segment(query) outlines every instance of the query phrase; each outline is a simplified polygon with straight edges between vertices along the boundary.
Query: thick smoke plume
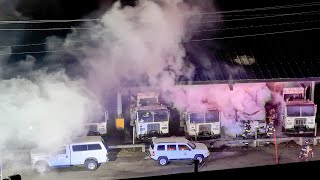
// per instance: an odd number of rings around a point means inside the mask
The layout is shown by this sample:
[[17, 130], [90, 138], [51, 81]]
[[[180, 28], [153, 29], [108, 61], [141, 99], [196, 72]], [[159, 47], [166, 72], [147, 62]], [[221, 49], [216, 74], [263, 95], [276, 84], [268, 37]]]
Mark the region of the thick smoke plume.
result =
[[240, 134], [242, 129], [236, 124], [236, 120], [261, 120], [265, 118], [265, 104], [271, 100], [271, 92], [265, 83], [254, 83], [250, 84], [235, 84], [232, 91], [230, 89], [228, 85], [216, 84], [218, 85], [210, 85], [192, 86], [180, 87], [172, 91], [170, 98], [173, 100], [175, 107], [181, 111], [188, 109], [199, 109], [204, 111], [209, 109], [210, 107], [214, 107], [218, 109], [222, 112], [222, 117], [221, 122], [224, 129], [225, 133], [231, 136], [235, 136], [236, 134]]
[[107, 12], [103, 15], [100, 23], [94, 24], [84, 24], [92, 29], [86, 33], [75, 31], [67, 37], [63, 45], [65, 49], [77, 49], [77, 51], [72, 51], [72, 53], [79, 61], [84, 68], [88, 76], [87, 78], [89, 85], [94, 92], [102, 97], [112, 89], [118, 87], [131, 83], [135, 85], [150, 85], [165, 89], [172, 87], [179, 76], [185, 76], [190, 79], [194, 71], [192, 66], [187, 66], [184, 60], [185, 55], [185, 51], [180, 42], [186, 39], [187, 35], [186, 30], [187, 21], [192, 14], [199, 11], [193, 8], [179, 0], [172, 0], [150, 1], [142, 0], [138, 2], [136, 7], [126, 7], [122, 9], [119, 2], [115, 3], [111, 10]]
[[[0, 157], [4, 159], [5, 149], [9, 147], [15, 149], [19, 147], [32, 146], [53, 149], [59, 144], [66, 143], [81, 132], [83, 123], [101, 116], [103, 111], [100, 105], [106, 102], [104, 98], [112, 90], [132, 82], [139, 84], [156, 86], [162, 89], [167, 89], [173, 86], [176, 78], [183, 75], [190, 79], [193, 68], [184, 64], [185, 51], [180, 43], [187, 37], [186, 30], [187, 21], [191, 14], [199, 11], [195, 8], [191, 7], [180, 0], [149, 1], [143, 0], [138, 2], [136, 7], [127, 7], [122, 9], [119, 2], [115, 3], [113, 7], [101, 17], [101, 22], [84, 24], [83, 26], [88, 26], [92, 29], [86, 33], [74, 31], [64, 40], [54, 37], [49, 37], [47, 50], [54, 50], [61, 47], [70, 53], [54, 53], [47, 56], [44, 63], [48, 63], [48, 68], [34, 71], [35, 58], [29, 56], [14, 68], [2, 66], [1, 74], [12, 75], [18, 72], [21, 77], [14, 77], [0, 80], [0, 114], [2, 118], [0, 122], [0, 130], [1, 134], [0, 141], [1, 152]], [[79, 61], [84, 71], [85, 78], [69, 78], [64, 71], [65, 60], [67, 55]], [[16, 154], [12, 152], [8, 157], [12, 157]]]

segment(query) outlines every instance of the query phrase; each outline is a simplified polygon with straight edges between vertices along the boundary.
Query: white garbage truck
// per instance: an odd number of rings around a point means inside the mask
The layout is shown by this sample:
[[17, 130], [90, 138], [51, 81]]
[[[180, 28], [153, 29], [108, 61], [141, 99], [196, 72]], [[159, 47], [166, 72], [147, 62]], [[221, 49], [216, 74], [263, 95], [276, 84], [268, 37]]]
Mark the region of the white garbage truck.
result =
[[315, 121], [316, 117], [317, 105], [312, 101], [306, 99], [306, 88], [302, 86], [298, 83], [288, 83], [283, 86], [282, 94], [285, 101], [285, 105], [283, 109], [284, 109], [281, 116], [282, 131], [286, 134], [314, 134], [316, 124]]
[[159, 92], [148, 92], [142, 92], [131, 94], [130, 115], [130, 123], [134, 128], [134, 134], [135, 138], [142, 140], [151, 139], [152, 137], [169, 136], [169, 126], [170, 112], [166, 105], [159, 103]]
[[101, 117], [101, 118], [94, 121], [90, 121], [83, 124], [84, 127], [88, 133], [89, 136], [96, 135], [106, 135], [107, 133], [107, 127], [108, 117], [109, 119], [108, 111], [104, 112], [104, 117]]
[[204, 137], [211, 138], [220, 138], [221, 136], [221, 112], [216, 108], [211, 108], [204, 110], [197, 109], [193, 108], [187, 108], [186, 110], [181, 113], [180, 120], [180, 125], [184, 130], [185, 136], [188, 138], [200, 138]]

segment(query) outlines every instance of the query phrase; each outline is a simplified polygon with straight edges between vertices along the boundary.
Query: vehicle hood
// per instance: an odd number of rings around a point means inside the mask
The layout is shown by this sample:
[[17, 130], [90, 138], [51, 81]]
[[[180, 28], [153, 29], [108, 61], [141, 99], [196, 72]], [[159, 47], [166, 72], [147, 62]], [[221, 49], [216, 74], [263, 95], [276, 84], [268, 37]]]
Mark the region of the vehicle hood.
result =
[[208, 150], [207, 146], [205, 144], [201, 143], [195, 143], [196, 147], [196, 150]]
[[51, 154], [47, 151], [40, 149], [32, 149], [31, 151], [30, 149], [30, 154], [31, 158], [38, 157], [49, 157], [50, 155]]

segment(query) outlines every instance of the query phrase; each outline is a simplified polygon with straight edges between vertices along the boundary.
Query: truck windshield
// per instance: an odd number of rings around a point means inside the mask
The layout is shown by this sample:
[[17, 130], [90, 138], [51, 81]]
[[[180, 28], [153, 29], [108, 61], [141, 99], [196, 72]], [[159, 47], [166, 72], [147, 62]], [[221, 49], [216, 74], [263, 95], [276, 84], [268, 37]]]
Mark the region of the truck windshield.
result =
[[220, 122], [219, 121], [219, 111], [211, 111], [206, 113], [205, 114], [205, 119], [206, 123]]
[[202, 113], [191, 113], [190, 116], [190, 122], [193, 123], [204, 123], [204, 114]]
[[302, 117], [303, 116], [315, 116], [315, 107], [313, 105], [309, 105], [307, 106], [301, 106]]
[[315, 116], [315, 109], [314, 105], [303, 105], [301, 106], [297, 105], [293, 106], [289, 105], [291, 106], [287, 106], [287, 114], [289, 117], [300, 116]]
[[289, 105], [291, 106], [287, 106], [287, 116], [291, 117], [300, 116], [300, 106], [293, 106]]
[[140, 110], [139, 112], [138, 110], [138, 120], [141, 121], [141, 120], [145, 122], [153, 122], [153, 116], [151, 111]]
[[142, 98], [144, 99], [140, 99], [139, 104], [142, 106], [152, 105], [157, 103], [157, 99], [155, 98]]
[[169, 115], [167, 110], [155, 110], [154, 113], [154, 122], [157, 122], [168, 121], [168, 115]]

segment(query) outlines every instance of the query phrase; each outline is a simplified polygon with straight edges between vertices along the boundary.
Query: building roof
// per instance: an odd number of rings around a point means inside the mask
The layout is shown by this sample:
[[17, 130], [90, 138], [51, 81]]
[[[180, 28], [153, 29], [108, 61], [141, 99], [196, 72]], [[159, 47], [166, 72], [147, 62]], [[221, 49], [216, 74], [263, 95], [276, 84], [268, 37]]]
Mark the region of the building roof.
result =
[[[308, 6], [301, 6], [303, 2], [279, 1], [284, 5], [288, 5], [300, 3], [299, 7], [293, 8], [280, 8], [272, 10], [258, 10], [247, 12], [239, 12], [223, 14], [218, 17], [217, 14], [208, 14], [203, 17], [200, 32], [192, 38], [192, 40], [186, 43], [188, 58], [196, 68], [192, 84], [215, 83], [242, 82], [288, 81], [303, 80], [320, 80], [320, 52], [317, 47], [320, 41], [320, 16], [319, 9], [320, 5]], [[275, 7], [275, 2], [264, 3], [260, 1], [259, 7]], [[185, 79], [181, 78], [177, 81], [182, 84], [187, 82]]]

